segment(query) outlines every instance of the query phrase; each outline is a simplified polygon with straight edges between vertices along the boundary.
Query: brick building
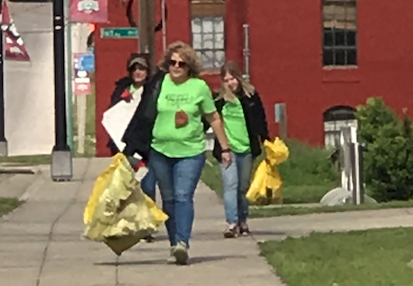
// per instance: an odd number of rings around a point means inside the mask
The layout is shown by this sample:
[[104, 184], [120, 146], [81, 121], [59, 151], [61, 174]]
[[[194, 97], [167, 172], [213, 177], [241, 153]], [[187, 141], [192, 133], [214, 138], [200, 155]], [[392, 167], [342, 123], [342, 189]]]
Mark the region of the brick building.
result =
[[[367, 97], [381, 96], [394, 108], [400, 110], [404, 107], [413, 109], [413, 99], [409, 96], [413, 88], [411, 77], [413, 61], [408, 31], [413, 31], [413, 23], [406, 12], [413, 7], [413, 2], [408, 0], [389, 1], [383, 0], [314, 0], [310, 1], [298, 0], [292, 1], [270, 0], [166, 0], [168, 11], [166, 42], [182, 40], [192, 44], [201, 56], [206, 69], [204, 77], [213, 89], [219, 86], [218, 68], [226, 60], [234, 60], [245, 68], [243, 23], [249, 24], [250, 65], [249, 72], [252, 83], [257, 87], [265, 105], [271, 133], [277, 135], [278, 127], [275, 122], [274, 104], [285, 103], [287, 107], [288, 135], [315, 144], [331, 144], [341, 125], [353, 124], [353, 110], [359, 104], [364, 103]], [[114, 85], [114, 81], [125, 73], [125, 62], [130, 52], [137, 50], [137, 40], [101, 39], [98, 33], [95, 38], [96, 68], [96, 90], [97, 156], [105, 156], [109, 154], [106, 148], [107, 135], [100, 123], [102, 114], [109, 104], [109, 97]], [[124, 4], [111, 0], [109, 6], [109, 17], [110, 23], [98, 26], [97, 33], [102, 26], [128, 26]], [[162, 52], [162, 34], [157, 33], [157, 53], [159, 57]], [[157, 8], [160, 20], [160, 4]]]

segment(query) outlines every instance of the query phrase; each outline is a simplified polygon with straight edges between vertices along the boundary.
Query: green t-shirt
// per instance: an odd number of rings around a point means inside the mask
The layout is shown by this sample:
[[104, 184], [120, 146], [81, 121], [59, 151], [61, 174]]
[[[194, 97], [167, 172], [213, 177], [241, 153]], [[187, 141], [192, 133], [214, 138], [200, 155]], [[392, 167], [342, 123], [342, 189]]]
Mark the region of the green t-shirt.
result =
[[137, 90], [133, 84], [131, 84], [129, 88], [129, 92], [133, 95]]
[[[204, 152], [206, 148], [205, 136], [201, 119], [202, 115], [212, 113], [216, 110], [210, 89], [203, 79], [191, 78], [182, 84], [176, 85], [170, 78], [168, 73], [164, 79], [159, 97], [157, 103], [157, 109], [158, 113], [153, 130], [153, 135], [152, 148], [168, 157], [175, 158], [182, 158], [195, 156]], [[176, 111], [184, 110], [188, 117], [188, 124], [180, 128], [175, 126], [175, 117]]]
[[229, 143], [231, 150], [237, 153], [242, 153], [250, 151], [250, 142], [244, 114], [241, 103], [237, 97], [236, 102], [227, 101], [224, 106], [222, 112], [222, 117], [224, 122], [225, 130]]

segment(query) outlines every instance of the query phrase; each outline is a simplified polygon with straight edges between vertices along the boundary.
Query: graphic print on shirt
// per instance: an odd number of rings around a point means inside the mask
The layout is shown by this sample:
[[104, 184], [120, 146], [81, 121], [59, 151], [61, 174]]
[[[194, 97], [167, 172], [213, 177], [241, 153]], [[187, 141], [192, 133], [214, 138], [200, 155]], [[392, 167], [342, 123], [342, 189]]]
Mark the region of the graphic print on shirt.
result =
[[169, 93], [165, 95], [165, 99], [170, 105], [175, 107], [179, 109], [183, 107], [182, 106], [189, 104], [191, 104], [195, 101], [195, 97], [194, 96], [187, 93], [178, 94], [176, 93]]

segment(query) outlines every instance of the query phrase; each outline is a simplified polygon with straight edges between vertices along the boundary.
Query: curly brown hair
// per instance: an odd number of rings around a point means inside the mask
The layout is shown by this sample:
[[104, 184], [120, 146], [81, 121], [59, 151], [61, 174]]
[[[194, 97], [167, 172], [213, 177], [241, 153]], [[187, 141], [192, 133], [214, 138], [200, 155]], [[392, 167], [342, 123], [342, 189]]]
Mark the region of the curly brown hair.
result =
[[178, 53], [188, 66], [189, 68], [189, 77], [199, 77], [203, 69], [201, 60], [193, 48], [189, 45], [181, 41], [175, 41], [168, 46], [159, 64], [160, 69], [168, 73], [170, 63], [169, 62], [171, 58], [173, 53]]

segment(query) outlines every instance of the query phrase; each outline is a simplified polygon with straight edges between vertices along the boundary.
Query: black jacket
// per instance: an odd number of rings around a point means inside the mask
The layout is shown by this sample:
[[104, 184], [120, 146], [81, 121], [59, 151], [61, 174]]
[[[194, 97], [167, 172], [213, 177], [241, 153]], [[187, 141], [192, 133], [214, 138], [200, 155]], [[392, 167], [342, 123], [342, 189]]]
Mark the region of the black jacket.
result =
[[[250, 142], [250, 148], [253, 158], [258, 157], [261, 153], [261, 144], [264, 140], [269, 139], [267, 122], [264, 108], [259, 95], [256, 91], [251, 97], [246, 96], [244, 92], [240, 92], [237, 96], [242, 106], [245, 118], [248, 133]], [[220, 145], [217, 139], [215, 139], [213, 153], [214, 157], [219, 161], [221, 161], [221, 156], [222, 150]], [[217, 110], [221, 115], [224, 106], [226, 102], [224, 99], [220, 99], [215, 102]]]
[[[121, 96], [124, 91], [129, 88], [133, 81], [130, 77], [126, 77], [119, 79], [115, 84], [115, 88], [111, 96], [111, 100], [109, 108], [115, 105], [122, 100]], [[113, 141], [112, 139], [109, 139], [107, 146], [111, 151], [112, 156], [119, 152], [119, 151], [116, 145]]]
[[161, 89], [162, 83], [166, 73], [162, 71], [159, 71], [147, 81], [144, 86], [143, 92], [141, 96], [141, 100], [123, 136], [122, 140], [126, 145], [123, 151], [124, 154], [128, 156], [132, 156], [136, 153], [142, 156], [144, 161], [148, 161], [152, 140], [152, 131], [157, 115], [157, 102]]

